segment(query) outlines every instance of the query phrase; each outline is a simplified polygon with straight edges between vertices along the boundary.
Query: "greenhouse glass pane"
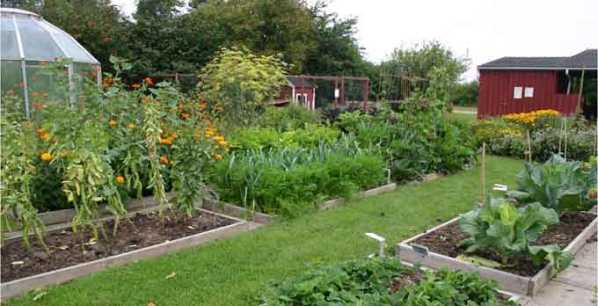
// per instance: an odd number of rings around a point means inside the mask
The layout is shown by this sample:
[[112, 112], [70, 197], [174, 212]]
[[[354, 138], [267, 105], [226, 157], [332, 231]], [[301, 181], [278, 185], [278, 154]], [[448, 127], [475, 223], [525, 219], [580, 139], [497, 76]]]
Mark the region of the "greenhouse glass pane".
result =
[[90, 57], [81, 47], [74, 42], [72, 38], [65, 33], [61, 31], [60, 32], [56, 31], [52, 31], [58, 43], [65, 51], [68, 55], [73, 61], [95, 63], [95, 60]]
[[17, 24], [21, 38], [26, 59], [45, 61], [53, 60], [60, 57], [65, 57], [65, 56], [45, 29], [38, 24], [35, 20], [28, 18], [17, 18]]
[[28, 89], [30, 102], [33, 108], [36, 109], [38, 105], [60, 103], [65, 105], [65, 106], [69, 104], [68, 95], [68, 72], [66, 68], [61, 71], [56, 71], [46, 64], [38, 62], [27, 62], [26, 70], [27, 74]]
[[10, 61], [2, 60], [1, 63], [1, 76], [1, 94], [3, 98], [3, 103], [5, 95], [14, 95], [19, 96], [22, 100], [23, 96], [23, 85], [22, 80], [21, 61]]
[[3, 16], [0, 21], [0, 53], [2, 59], [20, 59], [20, 58], [14, 26], [12, 19], [7, 16]]

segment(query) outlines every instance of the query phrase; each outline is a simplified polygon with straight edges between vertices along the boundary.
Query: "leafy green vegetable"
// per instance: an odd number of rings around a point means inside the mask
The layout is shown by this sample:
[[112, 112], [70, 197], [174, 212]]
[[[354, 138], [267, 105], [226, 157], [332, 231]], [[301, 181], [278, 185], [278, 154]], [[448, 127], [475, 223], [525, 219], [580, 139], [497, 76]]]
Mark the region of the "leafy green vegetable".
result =
[[[511, 203], [504, 199], [499, 199], [491, 199], [489, 204], [463, 215], [460, 220], [460, 229], [470, 237], [462, 242], [467, 247], [466, 254], [484, 250], [491, 250], [496, 252], [501, 258], [504, 265], [514, 256], [531, 254], [530, 245], [535, 242], [548, 226], [559, 222], [557, 213], [552, 209], [546, 208], [538, 203], [532, 203], [518, 209]], [[542, 250], [550, 253], [558, 251], [553, 248], [543, 248]], [[538, 252], [540, 246], [532, 250]]]
[[488, 306], [497, 305], [496, 283], [492, 281], [482, 280], [478, 274], [466, 272], [453, 272], [442, 270], [437, 272], [427, 271], [425, 275], [410, 268], [402, 266], [397, 259], [388, 259], [374, 258], [351, 261], [306, 272], [297, 277], [270, 285], [261, 296], [261, 305], [388, 305], [427, 306], [446, 305], [465, 306], [484, 305]]
[[553, 265], [554, 268], [552, 272], [554, 274], [564, 269], [573, 261], [574, 257], [573, 255], [567, 252], [562, 251], [558, 245], [550, 244], [552, 245], [536, 246], [530, 246], [529, 251], [535, 264], [540, 264], [546, 261]]
[[567, 161], [558, 155], [552, 155], [554, 156], [543, 165], [531, 163], [527, 163], [522, 171], [518, 174], [517, 178], [518, 190], [527, 193], [527, 195], [520, 194], [518, 198], [527, 201], [539, 202], [546, 207], [552, 208], [558, 211], [576, 211], [587, 210], [591, 204], [588, 194], [596, 175], [596, 164], [594, 163], [589, 171], [584, 170], [580, 161]]

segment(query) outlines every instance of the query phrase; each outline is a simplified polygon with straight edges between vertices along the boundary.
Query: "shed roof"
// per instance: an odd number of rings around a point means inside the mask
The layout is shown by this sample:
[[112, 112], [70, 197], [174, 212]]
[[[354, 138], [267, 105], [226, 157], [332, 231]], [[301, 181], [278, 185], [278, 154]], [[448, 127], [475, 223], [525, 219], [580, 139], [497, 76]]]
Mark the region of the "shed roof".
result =
[[504, 57], [484, 64], [477, 67], [480, 69], [536, 69], [550, 70], [573, 69], [577, 69], [596, 70], [598, 65], [598, 54], [597, 49], [589, 49], [569, 57]]
[[292, 86], [299, 87], [316, 87], [312, 81], [308, 79], [294, 76], [287, 76], [287, 78], [289, 82]]

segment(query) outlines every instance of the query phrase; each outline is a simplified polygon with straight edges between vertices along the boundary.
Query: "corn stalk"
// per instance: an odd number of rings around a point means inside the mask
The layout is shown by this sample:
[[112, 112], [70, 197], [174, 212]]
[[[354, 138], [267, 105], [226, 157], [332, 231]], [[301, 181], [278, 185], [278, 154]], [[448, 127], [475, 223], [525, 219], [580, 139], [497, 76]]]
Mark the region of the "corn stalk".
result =
[[145, 135], [145, 142], [147, 150], [149, 165], [149, 183], [148, 188], [153, 188], [154, 197], [159, 205], [159, 215], [162, 217], [164, 209], [168, 207], [168, 201], [166, 196], [164, 180], [161, 171], [162, 167], [160, 163], [160, 158], [158, 152], [158, 146], [162, 132], [160, 124], [161, 115], [159, 106], [157, 101], [148, 96], [144, 98], [144, 114], [143, 127]]
[[[42, 246], [48, 250], [44, 240], [45, 227], [38, 215], [38, 211], [33, 205], [31, 201], [31, 192], [30, 188], [31, 180], [36, 170], [33, 162], [33, 158], [30, 148], [31, 144], [29, 140], [32, 137], [25, 132], [26, 127], [21, 124], [14, 121], [10, 121], [3, 117], [1, 134], [2, 152], [0, 179], [0, 196], [1, 200], [0, 211], [0, 215], [3, 221], [8, 221], [8, 214], [12, 215], [19, 223], [22, 229], [24, 245], [29, 249], [30, 245], [29, 235], [33, 233], [38, 239]], [[10, 222], [4, 222], [8, 230], [12, 230]]]
[[[116, 217], [114, 231], [116, 231], [119, 218], [117, 217], [124, 215], [126, 211], [116, 187], [112, 178], [113, 174], [109, 164], [100, 157], [97, 153], [83, 149], [75, 151], [66, 168], [63, 184], [63, 190], [69, 202], [73, 203], [76, 213], [72, 221], [72, 228], [75, 233], [80, 226], [88, 227], [92, 230], [94, 238], [98, 239], [98, 228], [95, 223], [100, 218], [99, 205], [105, 202], [107, 210]], [[100, 227], [103, 233], [103, 227]]]

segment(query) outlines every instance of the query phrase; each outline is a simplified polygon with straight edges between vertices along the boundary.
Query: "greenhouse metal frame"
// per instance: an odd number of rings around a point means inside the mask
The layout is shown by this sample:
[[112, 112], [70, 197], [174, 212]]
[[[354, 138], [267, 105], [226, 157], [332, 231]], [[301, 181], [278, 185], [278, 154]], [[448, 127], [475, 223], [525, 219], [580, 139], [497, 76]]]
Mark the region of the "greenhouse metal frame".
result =
[[[1, 35], [0, 56], [2, 64], [2, 86], [6, 87], [11, 81], [21, 87], [24, 103], [24, 110], [28, 117], [31, 113], [31, 89], [38, 78], [35, 73], [40, 71], [40, 63], [58, 62], [61, 58], [69, 61], [65, 68], [67, 76], [69, 101], [72, 106], [76, 103], [77, 95], [76, 91], [77, 83], [76, 77], [83, 76], [88, 72], [92, 77], [95, 73], [95, 81], [99, 87], [101, 83], [101, 69], [100, 62], [82, 46], [69, 34], [48, 22], [38, 15], [24, 10], [8, 8], [0, 8], [1, 24], [0, 31]], [[49, 91], [55, 86], [54, 81], [51, 77], [47, 82]], [[3, 94], [10, 89], [2, 88]]]

